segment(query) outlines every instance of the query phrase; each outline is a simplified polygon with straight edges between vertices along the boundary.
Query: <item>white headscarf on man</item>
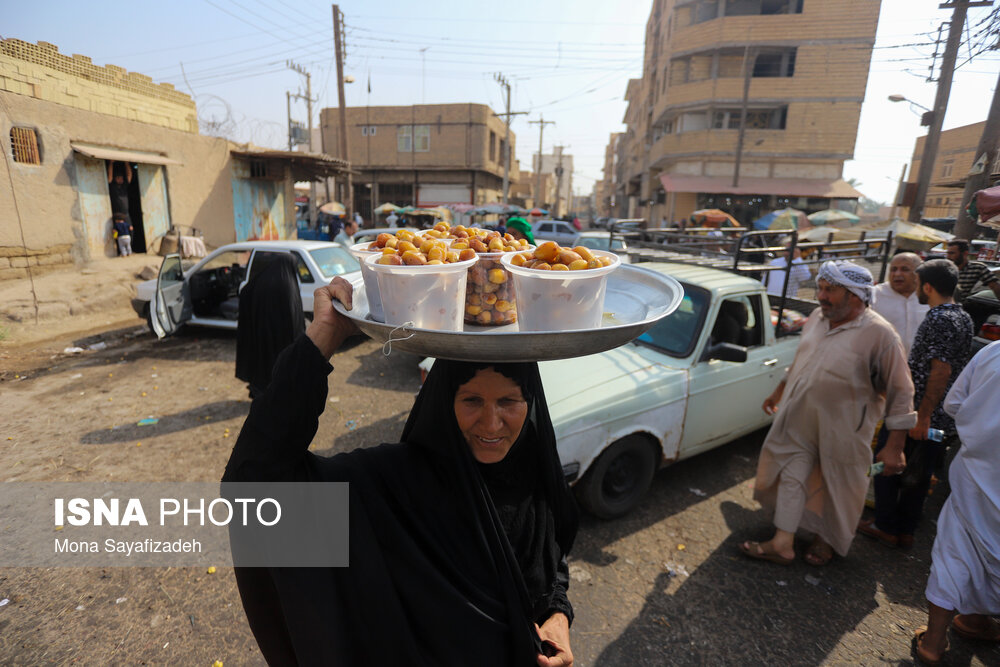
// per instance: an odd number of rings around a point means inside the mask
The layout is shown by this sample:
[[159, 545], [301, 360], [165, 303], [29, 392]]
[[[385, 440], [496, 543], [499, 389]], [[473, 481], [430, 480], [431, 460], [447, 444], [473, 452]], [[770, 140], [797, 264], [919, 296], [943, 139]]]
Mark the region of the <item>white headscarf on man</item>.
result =
[[873, 278], [871, 272], [866, 268], [845, 260], [831, 260], [822, 264], [817, 275], [817, 281], [823, 279], [832, 284], [840, 286], [859, 297], [866, 304], [870, 304], [873, 285]]

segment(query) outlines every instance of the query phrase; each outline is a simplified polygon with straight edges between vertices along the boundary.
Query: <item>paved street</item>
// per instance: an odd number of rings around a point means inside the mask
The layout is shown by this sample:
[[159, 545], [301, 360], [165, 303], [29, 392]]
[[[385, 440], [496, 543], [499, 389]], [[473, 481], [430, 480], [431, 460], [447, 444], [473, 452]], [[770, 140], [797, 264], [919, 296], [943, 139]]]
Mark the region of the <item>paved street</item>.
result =
[[[571, 559], [571, 597], [577, 609], [572, 641], [578, 665], [749, 664], [800, 665], [839, 664], [910, 664], [911, 630], [925, 621], [923, 590], [934, 524], [925, 521], [912, 554], [890, 551], [859, 537], [849, 557], [817, 570], [801, 561], [790, 567], [747, 561], [735, 551], [740, 539], [766, 537], [766, 528], [749, 496], [761, 433], [659, 472], [648, 496], [635, 513], [611, 523], [585, 517]], [[232, 377], [235, 343], [233, 334], [190, 331], [161, 342], [134, 326], [75, 340], [56, 340], [8, 352], [4, 363], [13, 370], [0, 385], [0, 465], [4, 480], [217, 480], [249, 405], [243, 385]], [[0, 664], [142, 662], [251, 664], [261, 661], [241, 611], [230, 569], [209, 576], [199, 568], [145, 569], [0, 569], [0, 597], [12, 600], [0, 610]], [[396, 438], [419, 382], [415, 356], [395, 353], [388, 359], [372, 341], [360, 341], [335, 356], [328, 404], [313, 449], [327, 454]], [[1000, 650], [952, 637], [951, 665], [1000, 665]], [[68, 357], [57, 354], [68, 343], [90, 343], [107, 341], [108, 349]], [[153, 413], [161, 418], [155, 427], [135, 427], [134, 421]], [[941, 498], [931, 497], [929, 515], [936, 516]], [[38, 369], [26, 360], [47, 359]]]

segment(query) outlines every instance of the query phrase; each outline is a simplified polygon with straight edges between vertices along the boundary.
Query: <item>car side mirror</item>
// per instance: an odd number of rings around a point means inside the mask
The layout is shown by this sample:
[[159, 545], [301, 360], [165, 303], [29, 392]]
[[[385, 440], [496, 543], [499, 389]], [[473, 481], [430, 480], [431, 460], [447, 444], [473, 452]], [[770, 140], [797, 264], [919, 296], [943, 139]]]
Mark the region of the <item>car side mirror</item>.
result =
[[741, 363], [746, 362], [748, 357], [747, 348], [736, 344], [722, 342], [710, 346], [705, 352], [703, 356], [703, 360], [707, 360], [716, 359], [724, 361]]

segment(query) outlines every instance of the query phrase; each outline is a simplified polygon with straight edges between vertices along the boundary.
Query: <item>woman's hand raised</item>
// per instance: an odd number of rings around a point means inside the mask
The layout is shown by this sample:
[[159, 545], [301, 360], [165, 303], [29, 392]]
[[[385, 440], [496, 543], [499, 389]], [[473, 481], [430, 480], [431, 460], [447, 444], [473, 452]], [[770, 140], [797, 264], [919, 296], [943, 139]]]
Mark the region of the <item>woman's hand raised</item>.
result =
[[329, 359], [346, 338], [359, 332], [354, 322], [337, 311], [332, 304], [334, 299], [340, 301], [348, 311], [353, 309], [353, 286], [343, 278], [337, 276], [327, 285], [319, 288], [314, 292], [313, 319], [306, 331], [306, 335], [310, 338], [325, 358]]

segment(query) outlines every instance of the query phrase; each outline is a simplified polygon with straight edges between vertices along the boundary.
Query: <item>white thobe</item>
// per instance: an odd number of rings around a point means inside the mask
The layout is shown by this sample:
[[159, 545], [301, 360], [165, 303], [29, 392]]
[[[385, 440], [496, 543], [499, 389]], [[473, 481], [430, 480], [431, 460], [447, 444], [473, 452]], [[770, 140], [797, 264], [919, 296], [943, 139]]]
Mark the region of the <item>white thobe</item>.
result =
[[[785, 268], [788, 260], [784, 257], [779, 257], [769, 261], [769, 266], [778, 267], [782, 270], [768, 271], [765, 277], [766, 292], [770, 295], [781, 296], [784, 287], [785, 275]], [[809, 280], [811, 276], [810, 270], [800, 258], [795, 258], [792, 262], [791, 274], [788, 280], [787, 296], [792, 297], [797, 295], [801, 282]]]
[[939, 516], [937, 535], [933, 546], [931, 570], [926, 590], [926, 598], [937, 606], [964, 614], [1000, 614], [1000, 445], [1000, 409], [1000, 340], [990, 344], [971, 359], [945, 398], [944, 409], [954, 417], [962, 444], [949, 469], [950, 495]]
[[893, 290], [890, 284], [886, 282], [875, 286], [872, 294], [871, 307], [892, 324], [902, 340], [908, 358], [918, 328], [930, 308], [929, 304], [920, 304], [916, 291], [905, 297]]

